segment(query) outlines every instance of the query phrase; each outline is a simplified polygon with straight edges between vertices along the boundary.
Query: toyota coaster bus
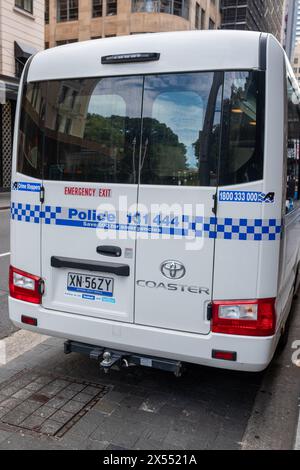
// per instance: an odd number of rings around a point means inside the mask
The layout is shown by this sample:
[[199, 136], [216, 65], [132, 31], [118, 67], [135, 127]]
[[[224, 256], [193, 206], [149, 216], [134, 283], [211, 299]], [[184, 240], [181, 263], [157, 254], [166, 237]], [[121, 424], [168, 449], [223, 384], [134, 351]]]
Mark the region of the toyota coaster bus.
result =
[[62, 46], [38, 53], [27, 63], [22, 77], [17, 107], [12, 172], [10, 295], [9, 300], [10, 318], [17, 327], [66, 339], [65, 352], [79, 351], [97, 359], [106, 371], [113, 365], [137, 364], [172, 371], [179, 375], [183, 362], [246, 371], [262, 371], [268, 366], [281, 339], [285, 337], [292, 301], [298, 282], [300, 251], [299, 157], [300, 141], [299, 88], [283, 49], [272, 35], [238, 31], [191, 31], [185, 32], [150, 34], [95, 40]]

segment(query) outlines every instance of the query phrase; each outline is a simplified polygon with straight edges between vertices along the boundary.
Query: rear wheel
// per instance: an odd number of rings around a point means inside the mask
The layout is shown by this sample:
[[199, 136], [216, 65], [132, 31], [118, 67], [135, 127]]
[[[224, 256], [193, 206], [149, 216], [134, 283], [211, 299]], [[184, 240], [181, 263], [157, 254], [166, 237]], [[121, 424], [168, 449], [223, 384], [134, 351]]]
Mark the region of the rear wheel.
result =
[[299, 287], [300, 281], [299, 283], [300, 279], [300, 265], [298, 265], [298, 267], [296, 277], [294, 293], [294, 298], [298, 298], [299, 296]]
[[[284, 326], [282, 330], [281, 336], [278, 345], [278, 350], [282, 350], [287, 346], [289, 338], [290, 327], [291, 321], [291, 315], [292, 307], [291, 305], [291, 310], [289, 313], [288, 317]], [[294, 291], [294, 299], [298, 298], [299, 292], [299, 287], [297, 287], [299, 279], [300, 273], [300, 263], [298, 266], [295, 282]]]
[[282, 350], [287, 346], [289, 338], [290, 326], [290, 316], [289, 316], [284, 327], [283, 328], [282, 332], [278, 345], [279, 350]]

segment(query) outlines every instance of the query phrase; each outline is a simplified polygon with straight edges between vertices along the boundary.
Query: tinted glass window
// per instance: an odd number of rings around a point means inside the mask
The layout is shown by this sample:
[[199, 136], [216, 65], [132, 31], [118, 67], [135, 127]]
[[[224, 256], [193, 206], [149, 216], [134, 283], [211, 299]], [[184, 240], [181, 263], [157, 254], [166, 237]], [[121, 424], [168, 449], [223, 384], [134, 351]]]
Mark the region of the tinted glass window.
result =
[[137, 179], [136, 174], [136, 165], [138, 157], [143, 78], [138, 77], [114, 78], [58, 81], [50, 82], [48, 86], [45, 132], [44, 178], [52, 180], [95, 182], [136, 183]]
[[41, 178], [42, 174], [43, 133], [42, 131], [45, 109], [46, 85], [37, 83], [29, 84], [25, 87], [22, 102], [22, 111], [20, 121], [18, 152], [18, 161], [17, 168], [18, 172], [22, 173], [35, 178]]
[[223, 73], [193, 73], [187, 74], [158, 75], [146, 77], [145, 82], [143, 117], [143, 140], [141, 160], [141, 184], [191, 186], [214, 186], [217, 182], [217, 163], [219, 148], [221, 104], [221, 94], [223, 79]]
[[299, 95], [294, 90], [290, 81], [288, 79], [288, 136], [287, 159], [287, 182], [286, 205], [286, 213], [291, 212], [294, 208], [299, 206], [299, 168], [300, 146], [300, 116]]
[[220, 167], [220, 185], [225, 185], [240, 184], [259, 180], [263, 178], [263, 141], [264, 115], [263, 74], [258, 72], [225, 72], [223, 111], [222, 148]]
[[218, 182], [221, 186], [252, 182], [263, 178], [264, 90], [264, 74], [260, 72], [209, 72], [203, 73], [164, 74], [144, 77], [123, 77], [61, 80], [28, 84], [23, 95], [20, 129], [18, 171], [33, 177], [52, 180], [109, 183], [136, 183], [140, 180], [141, 184], [184, 186], [217, 186]]

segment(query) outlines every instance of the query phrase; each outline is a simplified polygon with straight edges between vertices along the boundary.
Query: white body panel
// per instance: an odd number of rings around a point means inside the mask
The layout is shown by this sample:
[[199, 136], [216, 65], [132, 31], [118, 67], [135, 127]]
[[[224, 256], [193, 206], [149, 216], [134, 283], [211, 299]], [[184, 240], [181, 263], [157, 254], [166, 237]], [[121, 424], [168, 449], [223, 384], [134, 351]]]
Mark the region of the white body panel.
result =
[[[253, 183], [214, 187], [162, 187], [142, 184], [132, 185], [42, 181], [17, 173], [17, 155], [18, 133], [15, 133], [12, 182], [43, 183], [46, 191], [46, 203], [40, 207], [39, 192], [11, 192], [14, 215], [11, 228], [11, 264], [17, 268], [43, 278], [46, 288], [41, 307], [10, 298], [9, 303], [10, 318], [17, 326], [68, 339], [125, 351], [230, 369], [249, 371], [260, 371], [267, 367], [273, 356], [284, 324], [289, 313], [300, 256], [300, 210], [296, 208], [288, 216], [284, 215], [285, 168], [283, 158], [285, 142], [285, 109], [284, 89], [286, 82], [283, 51], [275, 39], [268, 34], [266, 56], [266, 85], [264, 163], [264, 179]], [[36, 55], [29, 66], [27, 82], [80, 78], [124, 76], [227, 70], [259, 70], [260, 64], [260, 33], [223, 31], [215, 32], [193, 32], [167, 33], [97, 40], [51, 49]], [[125, 193], [131, 206], [156, 204], [190, 204], [194, 209], [197, 204], [203, 205], [203, 218], [210, 219], [211, 231], [207, 237], [202, 239], [203, 249], [187, 251], [184, 235], [178, 239], [122, 239], [106, 243], [96, 238], [95, 230], [63, 224], [26, 223], [26, 206], [43, 212], [47, 205], [67, 211], [73, 208], [85, 211], [97, 209], [97, 201], [90, 198], [64, 197], [65, 186], [105, 188], [113, 192], [108, 204], [116, 204], [118, 197]], [[102, 243], [122, 247], [122, 257], [116, 261], [130, 265], [130, 276], [125, 278], [107, 274], [115, 281], [116, 303], [92, 303], [83, 298], [66, 296], [66, 276], [71, 269], [59, 270], [51, 266], [51, 257], [55, 256], [94, 261], [110, 261], [96, 254], [95, 248]], [[275, 336], [264, 338], [213, 334], [206, 307], [213, 300], [250, 300], [276, 298], [277, 327]], [[176, 260], [184, 264], [187, 272], [183, 281], [175, 281], [185, 286], [181, 289], [154, 288], [154, 284], [166, 283], [159, 266], [167, 260]], [[156, 62], [113, 65], [101, 65], [101, 55], [138, 53], [136, 52], [160, 52], [160, 60]], [[248, 204], [221, 200], [223, 191], [262, 194], [275, 193], [275, 202], [271, 204]], [[237, 362], [230, 362], [212, 359], [212, 350], [237, 352]], [[245, 233], [245, 238], [223, 236], [224, 232], [235, 224], [240, 224], [239, 233]], [[38, 328], [29, 327], [21, 322], [22, 314], [38, 319]], [[255, 233], [261, 233], [266, 224], [268, 236], [256, 240]], [[217, 214], [213, 214], [215, 193], [218, 197]], [[259, 221], [258, 232], [251, 232], [255, 221]], [[193, 287], [201, 288], [198, 294], [188, 290]], [[16, 123], [20, 113], [20, 100], [19, 96]], [[215, 229], [212, 221], [216, 217]]]
[[[38, 307], [26, 305], [26, 314], [38, 318], [40, 333], [79, 341], [83, 343], [92, 344], [120, 350], [158, 357], [166, 358], [208, 366], [227, 369], [256, 372], [264, 370], [272, 359], [277, 343], [277, 338], [253, 338], [224, 335], [200, 335], [157, 328], [121, 323], [69, 314], [59, 311], [51, 311]], [[9, 303], [11, 320], [20, 328], [24, 328], [24, 324], [20, 322], [20, 312], [24, 312], [24, 303], [10, 298]], [[235, 362], [212, 360], [211, 353], [212, 349], [223, 350], [233, 350], [237, 351], [239, 360]], [[37, 328], [25, 327], [35, 332]]]
[[[54, 256], [99, 261], [109, 261], [105, 256], [100, 256], [96, 251], [97, 246], [105, 245], [107, 241], [102, 241], [95, 236], [95, 229], [72, 226], [57, 227], [59, 226], [42, 224], [42, 276], [48, 288], [43, 297], [43, 306], [48, 309], [55, 310], [60, 310], [68, 312], [127, 322], [133, 322], [134, 298], [127, 293], [134, 291], [134, 277], [120, 277], [107, 273], [105, 278], [114, 280], [113, 297], [103, 297], [101, 302], [90, 302], [88, 293], [84, 298], [75, 292], [67, 292], [66, 285], [67, 272], [82, 274], [86, 271], [79, 269], [58, 269], [51, 267], [51, 257]], [[95, 210], [94, 198], [84, 198], [84, 202], [77, 196], [72, 196], [68, 198], [68, 206], [75, 207], [78, 214], [74, 211], [73, 221], [81, 223], [80, 212], [84, 214]], [[47, 182], [45, 186], [45, 191], [51, 199], [51, 206], [61, 206], [61, 202], [64, 197], [64, 189], [67, 185], [63, 183]], [[135, 240], [118, 240], [118, 245], [124, 254], [126, 249], [132, 251], [132, 258], [126, 260], [131, 272], [134, 272], [135, 262]], [[133, 185], [125, 188], [129, 204], [135, 206], [137, 202], [137, 187]], [[119, 188], [114, 184], [112, 199], [108, 203], [113, 204], [117, 200], [119, 193], [123, 194], [124, 186]], [[94, 185], [96, 190], [106, 190], [106, 184], [99, 185]], [[83, 183], [83, 188], [92, 186]], [[115, 299], [115, 293], [117, 293], [117, 303]]]
[[[53, 49], [49, 49], [35, 56], [31, 65], [28, 76], [28, 81], [48, 80], [62, 78], [113, 76], [165, 73], [206, 70], [247, 69], [258, 68], [259, 62], [258, 50], [260, 34], [249, 32], [241, 34], [229, 31], [202, 31], [200, 36], [198, 31], [188, 31], [190, 32], [145, 34], [138, 37], [134, 35], [82, 42]], [[113, 65], [101, 65], [101, 56], [116, 54], [146, 52], [160, 52], [161, 56], [159, 62]]]

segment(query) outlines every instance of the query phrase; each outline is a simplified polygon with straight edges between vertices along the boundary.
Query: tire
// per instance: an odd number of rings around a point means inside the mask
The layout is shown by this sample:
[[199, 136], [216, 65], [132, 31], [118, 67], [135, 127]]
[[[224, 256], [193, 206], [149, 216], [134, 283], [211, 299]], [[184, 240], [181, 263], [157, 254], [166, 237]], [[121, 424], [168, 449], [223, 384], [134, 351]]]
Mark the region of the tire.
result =
[[297, 286], [298, 280], [300, 276], [300, 265], [298, 265], [298, 266], [295, 282], [294, 297], [296, 300], [299, 296], [299, 292], [300, 288], [299, 285], [297, 290]]
[[280, 338], [278, 345], [278, 349], [282, 351], [283, 350], [284, 350], [288, 343], [289, 338], [290, 326], [291, 320], [290, 322], [290, 317], [288, 317], [283, 331]]

